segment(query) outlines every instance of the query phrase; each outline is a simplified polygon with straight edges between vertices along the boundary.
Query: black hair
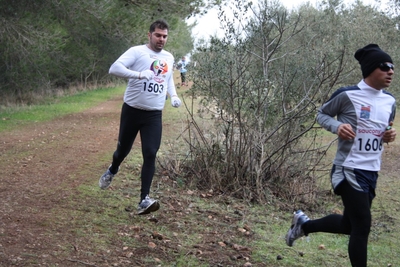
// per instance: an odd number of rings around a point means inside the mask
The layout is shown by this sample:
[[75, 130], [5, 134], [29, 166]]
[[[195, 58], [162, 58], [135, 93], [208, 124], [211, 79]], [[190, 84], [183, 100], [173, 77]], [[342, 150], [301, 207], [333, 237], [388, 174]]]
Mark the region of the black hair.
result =
[[169, 26], [167, 22], [165, 20], [161, 19], [157, 20], [150, 25], [150, 29], [149, 31], [150, 33], [154, 32], [156, 28], [163, 30], [169, 30]]

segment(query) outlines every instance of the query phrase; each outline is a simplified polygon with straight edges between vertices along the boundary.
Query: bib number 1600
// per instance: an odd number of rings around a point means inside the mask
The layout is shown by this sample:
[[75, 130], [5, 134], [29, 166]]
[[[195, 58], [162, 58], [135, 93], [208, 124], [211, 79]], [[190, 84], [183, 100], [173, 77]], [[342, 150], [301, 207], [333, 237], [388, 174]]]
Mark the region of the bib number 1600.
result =
[[381, 138], [377, 138], [369, 139], [371, 138], [366, 139], [360, 138], [358, 140], [358, 148], [360, 152], [377, 152], [382, 150], [383, 145], [383, 141]]
[[144, 85], [143, 90], [145, 91], [152, 92], [157, 94], [158, 93], [162, 93], [164, 89], [164, 86], [162, 84], [154, 83], [150, 83], [144, 82]]

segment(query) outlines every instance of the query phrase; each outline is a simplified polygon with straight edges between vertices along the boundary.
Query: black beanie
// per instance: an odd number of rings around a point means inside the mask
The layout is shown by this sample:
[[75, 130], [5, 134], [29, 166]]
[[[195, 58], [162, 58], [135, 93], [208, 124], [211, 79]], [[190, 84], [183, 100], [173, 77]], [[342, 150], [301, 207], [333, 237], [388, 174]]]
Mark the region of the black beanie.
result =
[[362, 48], [357, 50], [354, 56], [358, 61], [360, 63], [363, 77], [364, 78], [368, 77], [376, 68], [378, 68], [381, 63], [383, 63], [388, 62], [393, 63], [392, 59], [391, 58], [388, 54], [381, 50], [377, 44], [370, 44]]

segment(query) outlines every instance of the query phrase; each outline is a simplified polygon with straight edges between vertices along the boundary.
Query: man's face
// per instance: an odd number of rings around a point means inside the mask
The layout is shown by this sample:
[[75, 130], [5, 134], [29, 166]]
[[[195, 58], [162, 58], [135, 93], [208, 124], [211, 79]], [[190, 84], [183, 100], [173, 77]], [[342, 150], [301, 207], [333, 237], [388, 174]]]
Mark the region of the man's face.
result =
[[158, 28], [156, 28], [154, 32], [150, 33], [151, 32], [148, 33], [149, 41], [149, 48], [156, 52], [160, 52], [166, 44], [168, 36], [168, 30], [166, 29], [162, 30]]
[[393, 68], [394, 68], [393, 64], [389, 62], [384, 62], [381, 67], [376, 68], [366, 79], [368, 84], [372, 87], [376, 89], [381, 89], [389, 87], [392, 81], [394, 72], [394, 69], [393, 69], [389, 67], [393, 66]]

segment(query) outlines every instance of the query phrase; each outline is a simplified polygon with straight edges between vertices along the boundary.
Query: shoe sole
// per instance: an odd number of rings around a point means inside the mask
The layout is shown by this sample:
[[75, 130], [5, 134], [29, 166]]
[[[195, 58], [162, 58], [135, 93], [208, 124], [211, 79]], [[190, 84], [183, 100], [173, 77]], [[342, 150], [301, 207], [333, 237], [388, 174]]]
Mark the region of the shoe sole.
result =
[[290, 228], [285, 237], [286, 243], [291, 248], [296, 240], [291, 241], [289, 237], [291, 236], [292, 232], [296, 225], [297, 225], [298, 221], [303, 214], [304, 216], [304, 213], [300, 214], [296, 214], [293, 216], [291, 228]]
[[291, 234], [292, 230], [292, 228], [291, 228], [286, 235], [285, 238], [287, 246], [292, 247], [294, 242], [293, 240], [291, 243], [289, 238]]
[[110, 187], [111, 183], [111, 181], [108, 185], [104, 185], [100, 182], [102, 181], [99, 181], [99, 188], [103, 190], [104, 190]]
[[149, 213], [157, 211], [160, 207], [160, 205], [158, 201], [155, 201], [154, 203], [144, 210], [139, 211], [138, 214], [138, 215], [142, 215], [149, 214]]
[[103, 190], [107, 189], [109, 186], [110, 185], [106, 186], [102, 186], [99, 182], [99, 188]]

